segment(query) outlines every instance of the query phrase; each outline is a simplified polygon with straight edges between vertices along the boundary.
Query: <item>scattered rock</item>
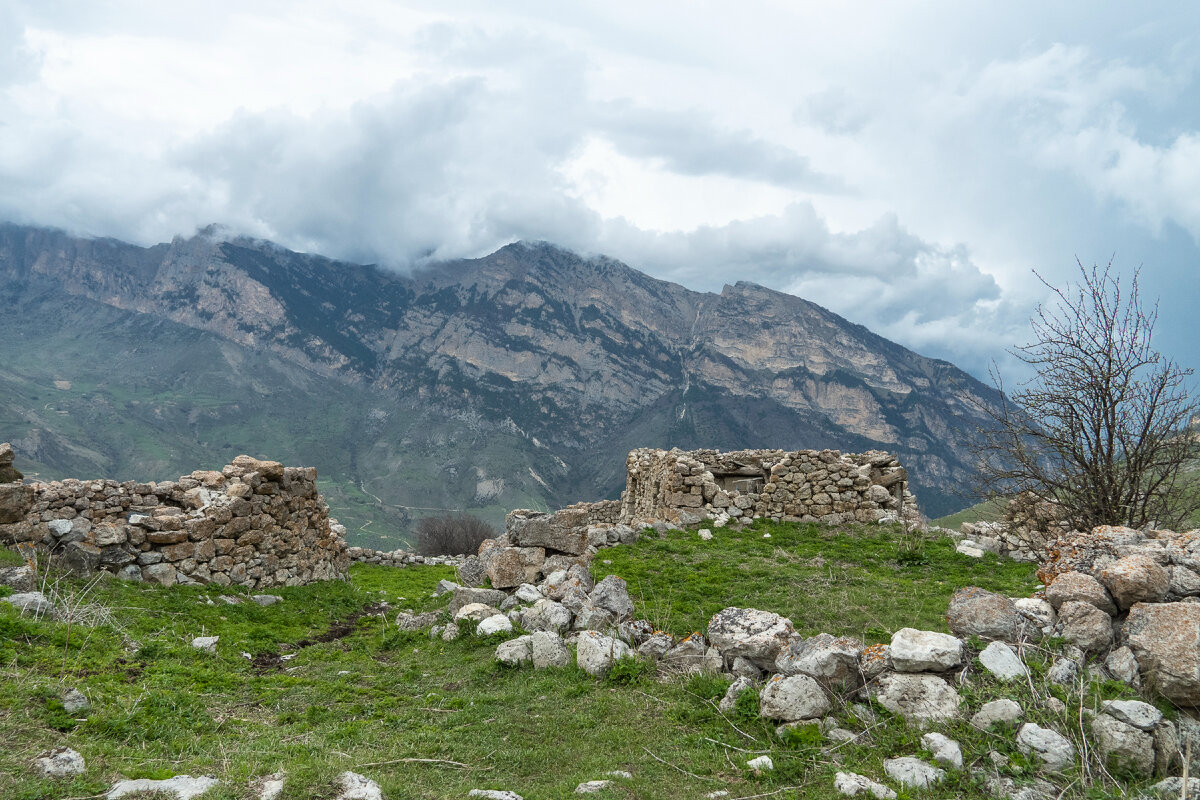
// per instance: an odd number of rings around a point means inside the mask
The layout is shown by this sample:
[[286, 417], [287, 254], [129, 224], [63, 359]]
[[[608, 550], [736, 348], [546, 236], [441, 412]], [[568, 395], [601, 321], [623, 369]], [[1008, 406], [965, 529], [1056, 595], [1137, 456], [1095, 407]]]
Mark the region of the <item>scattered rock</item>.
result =
[[395, 625], [398, 630], [405, 631], [415, 631], [430, 628], [436, 623], [439, 615], [437, 612], [427, 612], [419, 614], [414, 614], [408, 611], [400, 611], [395, 618]]
[[1047, 673], [1047, 680], [1052, 683], [1058, 685], [1069, 686], [1073, 685], [1077, 678], [1079, 673], [1079, 666], [1077, 662], [1069, 658], [1064, 657], [1060, 657], [1055, 659], [1051, 667]]
[[1153, 730], [1163, 719], [1163, 713], [1154, 706], [1144, 702], [1135, 700], [1109, 700], [1102, 703], [1102, 712], [1146, 732]]
[[87, 712], [90, 708], [90, 703], [87, 697], [76, 688], [71, 688], [62, 695], [61, 700], [64, 709], [67, 713], [72, 714], [83, 712]]
[[513, 628], [512, 624], [506, 615], [497, 613], [482, 620], [476, 628], [475, 633], [478, 636], [486, 636], [498, 633], [505, 633], [512, 632]]
[[885, 773], [891, 778], [905, 787], [912, 788], [926, 788], [940, 782], [945, 776], [945, 771], [939, 768], [934, 767], [914, 757], [899, 757], [884, 760], [883, 764]]
[[868, 794], [880, 800], [895, 800], [897, 796], [896, 792], [885, 786], [856, 773], [837, 772], [835, 776], [834, 787], [841, 795], [853, 797], [862, 794]]
[[999, 723], [1010, 725], [1020, 721], [1023, 716], [1023, 711], [1018, 703], [1010, 699], [1005, 698], [991, 701], [983, 705], [980, 709], [969, 721], [972, 726], [985, 731], [994, 724]]
[[954, 769], [961, 769], [963, 765], [963, 757], [960, 745], [955, 741], [940, 733], [932, 732], [923, 735], [921, 740], [922, 746], [930, 751], [934, 760], [943, 767]]
[[1169, 575], [1165, 569], [1146, 555], [1135, 554], [1123, 557], [1101, 570], [1097, 577], [1109, 590], [1119, 607], [1124, 610], [1139, 602], [1159, 602], [1165, 597], [1169, 587]]
[[699, 538], [704, 541], [709, 541], [714, 537], [710, 529], [699, 529], [698, 534]]
[[1105, 659], [1105, 667], [1113, 677], [1136, 688], [1140, 688], [1141, 684], [1140, 675], [1137, 660], [1129, 646], [1123, 646], [1112, 651]]
[[16, 593], [0, 599], [0, 603], [5, 603], [13, 606], [18, 609], [23, 616], [28, 615], [36, 618], [53, 616], [55, 611], [54, 605], [42, 592], [36, 591]]
[[263, 594], [251, 595], [251, 600], [258, 605], [264, 607], [268, 607], [276, 604], [282, 602], [282, 598], [276, 595]]
[[599, 793], [611, 786], [612, 780], [594, 780], [581, 783], [574, 790], [574, 794], [592, 794]]
[[577, 642], [577, 666], [597, 678], [606, 675], [616, 661], [624, 657], [634, 657], [634, 651], [623, 641], [609, 637], [595, 631], [582, 631]]
[[335, 800], [383, 800], [382, 790], [376, 782], [358, 773], [348, 771], [341, 773], [338, 779], [341, 792]]
[[1045, 591], [1046, 599], [1057, 612], [1065, 602], [1085, 602], [1111, 616], [1117, 615], [1116, 605], [1104, 586], [1091, 575], [1075, 571], [1069, 571], [1057, 575]]
[[14, 567], [0, 568], [0, 585], [7, 586], [17, 593], [26, 593], [34, 591], [36, 576], [32, 568], [26, 565]]
[[251, 789], [256, 796], [258, 800], [277, 800], [281, 797], [285, 782], [286, 775], [282, 772], [278, 772], [257, 779], [252, 782]]
[[1063, 771], [1072, 764], [1074, 757], [1074, 747], [1068, 739], [1052, 729], [1042, 727], [1034, 723], [1025, 723], [1018, 732], [1017, 739], [1018, 748], [1022, 753], [1035, 757], [1046, 770], [1053, 772]]
[[766, 755], [762, 755], [747, 761], [746, 763], [749, 768], [756, 773], [772, 771], [774, 767], [772, 759]]
[[783, 677], [777, 675], [768, 681], [760, 694], [760, 713], [762, 717], [775, 720], [792, 721], [815, 719], [824, 716], [832, 707], [822, 687], [811, 676], [799, 675]]
[[962, 662], [962, 641], [951, 635], [929, 631], [923, 631], [911, 628], [902, 628], [893, 634], [890, 646], [890, 654], [893, 667], [897, 672], [939, 672], [953, 669]]
[[884, 675], [878, 679], [874, 695], [879, 703], [889, 710], [919, 724], [952, 720], [958, 716], [961, 699], [955, 689], [942, 678], [933, 675], [896, 673]]
[[775, 671], [785, 675], [805, 674], [833, 690], [848, 693], [858, 688], [862, 681], [863, 674], [860, 668], [860, 660], [864, 647], [859, 640], [847, 637], [834, 637], [828, 634], [819, 634], [808, 639], [794, 639], [780, 651], [775, 661]]
[[498, 608], [482, 603], [470, 603], [461, 607], [454, 614], [453, 619], [456, 623], [460, 623], [466, 620], [471, 620], [477, 622], [481, 622], [489, 617], [495, 616], [500, 613]]
[[220, 636], [206, 636], [202, 637], [197, 637], [192, 640], [191, 646], [196, 649], [215, 654], [217, 651], [217, 644], [219, 640]]
[[948, 624], [954, 634], [961, 637], [978, 636], [985, 639], [1011, 641], [1015, 639], [1020, 618], [1012, 601], [1007, 597], [975, 587], [966, 587], [956, 591], [950, 601], [947, 613]]
[[1155, 762], [1153, 746], [1153, 736], [1113, 716], [1106, 714], [1098, 714], [1091, 720], [1091, 728], [1093, 736], [1092, 744], [1100, 755], [1101, 759], [1110, 770], [1122, 771], [1145, 777], [1153, 774]]
[[1085, 651], [1091, 652], [1106, 649], [1112, 642], [1112, 621], [1110, 616], [1089, 603], [1078, 601], [1067, 601], [1059, 608], [1057, 625], [1063, 638]]
[[175, 795], [178, 800], [190, 800], [201, 795], [220, 784], [216, 778], [208, 777], [194, 777], [187, 775], [179, 775], [171, 778], [160, 780], [147, 779], [125, 780], [116, 782], [105, 795], [105, 800], [114, 800], [136, 792], [158, 792]]
[[787, 646], [794, 633], [791, 621], [775, 613], [758, 610], [729, 607], [715, 614], [709, 622], [708, 635], [711, 644], [726, 656], [742, 656], [761, 663], [773, 664], [781, 649]]
[[562, 634], [570, 630], [573, 615], [564, 605], [548, 598], [543, 598], [522, 613], [522, 626], [526, 629], [532, 631], [542, 630], [551, 631]]
[[[1182, 777], [1170, 777], [1151, 786], [1149, 790], [1153, 797], [1164, 798], [1164, 800], [1174, 800], [1182, 796], [1183, 781]], [[1200, 778], [1190, 777], [1188, 781], [1187, 792], [1186, 796], [1190, 798], [1200, 797]]]
[[516, 638], [500, 643], [495, 650], [494, 659], [499, 662], [513, 666], [532, 660], [532, 635], [523, 635]]
[[63, 778], [86, 773], [86, 768], [85, 762], [81, 754], [74, 750], [66, 747], [58, 747], [38, 754], [33, 763], [35, 771], [43, 777], [52, 778]]
[[482, 798], [485, 800], [523, 800], [522, 796], [519, 795], [514, 792], [505, 790], [491, 790], [473, 789], [468, 792], [468, 797], [473, 797]]
[[1009, 645], [998, 641], [992, 641], [979, 655], [980, 662], [985, 669], [997, 678], [1004, 681], [1025, 678], [1028, 674], [1028, 669]]
[[531, 653], [533, 666], [538, 669], [569, 666], [571, 657], [570, 651], [561, 636], [551, 631], [537, 631], [531, 635]]

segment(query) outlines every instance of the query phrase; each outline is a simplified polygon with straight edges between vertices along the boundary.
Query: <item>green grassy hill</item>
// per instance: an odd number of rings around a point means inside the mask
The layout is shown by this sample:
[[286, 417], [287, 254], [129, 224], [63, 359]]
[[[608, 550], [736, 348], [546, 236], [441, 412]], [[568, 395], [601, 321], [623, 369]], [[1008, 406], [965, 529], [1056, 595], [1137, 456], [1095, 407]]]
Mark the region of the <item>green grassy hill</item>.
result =
[[[920, 732], [885, 713], [874, 723], [849, 706], [834, 710], [838, 723], [863, 735], [852, 744], [833, 748], [812, 730], [776, 737], [772, 725], [758, 718], [756, 693], [750, 691], [731, 714], [716, 711], [728, 679], [705, 676], [656, 677], [627, 667], [600, 681], [573, 667], [538, 671], [498, 667], [492, 657], [497, 640], [466, 636], [449, 643], [393, 628], [394, 609], [437, 610], [448, 601], [430, 597], [437, 580], [453, 576], [445, 567], [356, 567], [348, 581], [274, 590], [283, 602], [263, 609], [232, 587], [164, 588], [106, 580], [53, 579], [46, 588], [71, 615], [71, 621], [31, 621], [0, 604], [0, 796], [21, 800], [92, 797], [104, 792], [115, 778], [213, 774], [224, 782], [207, 800], [249, 797], [249, 780], [283, 769], [288, 775], [286, 798], [328, 798], [341, 771], [353, 770], [379, 781], [388, 800], [461, 797], [471, 788], [509, 789], [529, 800], [570, 797], [576, 785], [618, 769], [632, 773], [603, 796], [632, 798], [695, 798], [720, 789], [735, 797], [834, 798], [833, 773], [842, 768], [882, 778], [882, 758], [919, 753]], [[740, 532], [718, 529], [709, 543], [686, 531], [604, 551], [595, 568], [627, 577], [641, 614], [678, 635], [704, 628], [710, 613], [730, 603], [789, 613], [799, 631], [855, 634], [879, 642], [903, 625], [943, 630], [946, 601], [957, 585], [974, 584], [1017, 595], [1030, 594], [1036, 581], [1031, 565], [958, 556], [946, 542], [907, 540], [897, 528], [865, 527], [839, 530], [803, 525], [759, 525]], [[1027, 781], [1031, 773], [1009, 738], [976, 731], [962, 721], [948, 731], [963, 744], [970, 763], [922, 798], [984, 797], [978, 766], [988, 750], [999, 749], [1014, 759], [1009, 775]], [[78, 749], [87, 759], [88, 773], [66, 783], [35, 779], [27, 767], [36, 753], [60, 744]], [[90, 712], [68, 716], [57, 699], [69, 687], [79, 687], [93, 702]], [[971, 704], [1026, 689], [1002, 689], [976, 678], [962, 692]], [[756, 777], [744, 764], [757, 754], [770, 754], [777, 769]], [[188, 644], [198, 635], [220, 635], [217, 654], [200, 653]], [[1068, 715], [1098, 701], [1100, 686], [1071, 698]], [[1033, 647], [1027, 654], [1039, 685], [1046, 659]], [[1116, 788], [1099, 783], [1089, 788], [1088, 798], [1118, 797]], [[1064, 797], [1084, 797], [1084, 790], [1072, 785]], [[385, 601], [393, 611], [376, 616]]]

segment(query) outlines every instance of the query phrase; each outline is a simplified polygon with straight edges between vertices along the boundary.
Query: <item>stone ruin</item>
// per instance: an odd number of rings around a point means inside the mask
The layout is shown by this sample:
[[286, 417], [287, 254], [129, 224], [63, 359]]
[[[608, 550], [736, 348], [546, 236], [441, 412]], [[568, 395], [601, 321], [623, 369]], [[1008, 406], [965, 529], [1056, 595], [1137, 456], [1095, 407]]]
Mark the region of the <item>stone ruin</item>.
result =
[[[129, 580], [147, 580], [166, 585], [208, 583], [256, 588], [302, 585], [313, 581], [344, 578], [349, 565], [344, 528], [329, 516], [329, 509], [317, 491], [315, 467], [291, 467], [242, 455], [219, 471], [197, 471], [176, 480], [147, 483], [71, 479], [47, 482], [0, 484], [0, 545], [36, 549], [56, 557], [67, 568], [84, 576], [104, 571]], [[0, 468], [12, 465], [12, 448], [0, 443]]]
[[861, 454], [844, 454], [835, 450], [746, 450], [722, 453], [715, 450], [680, 451], [643, 448], [632, 451], [627, 458], [627, 487], [622, 496], [619, 521], [627, 523], [638, 519], [665, 520], [688, 525], [709, 519], [719, 526], [734, 520], [764, 517], [777, 521], [841, 523], [852, 522], [874, 522], [889, 516], [915, 519], [918, 515], [915, 497], [908, 490], [907, 472], [893, 455], [876, 450]]

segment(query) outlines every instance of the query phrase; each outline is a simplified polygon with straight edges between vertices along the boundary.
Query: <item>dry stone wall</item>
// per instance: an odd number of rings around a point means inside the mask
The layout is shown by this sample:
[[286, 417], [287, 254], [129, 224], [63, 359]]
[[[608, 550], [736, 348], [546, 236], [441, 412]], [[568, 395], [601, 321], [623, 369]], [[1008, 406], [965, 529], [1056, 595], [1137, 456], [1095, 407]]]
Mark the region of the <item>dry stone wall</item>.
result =
[[306, 583], [344, 577], [350, 562], [344, 537], [345, 529], [329, 516], [329, 509], [317, 491], [315, 467], [291, 467], [242, 455], [219, 471], [197, 471], [173, 481], [145, 483], [71, 479], [28, 484], [12, 483], [0, 485], [0, 545], [33, 547], [53, 554], [68, 568], [83, 575], [105, 570], [129, 580], [145, 580], [165, 584], [210, 583], [258, 588]]
[[622, 498], [620, 521], [665, 520], [689, 525], [708, 519], [721, 526], [732, 520], [762, 517], [785, 521], [817, 521], [833, 524], [876, 521], [888, 516], [917, 517], [916, 499], [907, 489], [907, 472], [893, 455], [876, 450], [862, 454], [845, 454], [835, 450], [747, 450], [721, 453], [715, 450], [680, 451], [643, 448], [631, 452], [627, 460], [627, 487]]

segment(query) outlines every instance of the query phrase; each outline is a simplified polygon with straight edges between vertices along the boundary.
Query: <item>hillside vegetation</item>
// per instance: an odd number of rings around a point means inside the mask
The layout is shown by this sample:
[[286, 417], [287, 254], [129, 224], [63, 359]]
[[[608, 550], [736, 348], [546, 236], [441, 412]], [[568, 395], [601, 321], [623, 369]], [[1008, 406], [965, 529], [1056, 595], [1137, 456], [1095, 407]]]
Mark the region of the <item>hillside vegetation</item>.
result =
[[[880, 710], [877, 722], [848, 706], [835, 712], [840, 724], [864, 733], [860, 741], [832, 748], [812, 730], [777, 738], [772, 725], [758, 718], [756, 693], [748, 691], [731, 714], [716, 710], [729, 679], [705, 676], [656, 677], [627, 662], [601, 681], [575, 668], [541, 670], [502, 668], [492, 660], [497, 639], [431, 640], [426, 632], [398, 632], [392, 623], [396, 609], [435, 610], [448, 602], [430, 594], [453, 570], [443, 567], [359, 567], [347, 581], [275, 590], [283, 602], [262, 608], [236, 588], [156, 586], [52, 577], [46, 584], [68, 618], [33, 621], [0, 604], [0, 796], [17, 800], [91, 797], [105, 791], [115, 778], [213, 775], [224, 783], [210, 800], [248, 797], [251, 778], [286, 771], [288, 798], [331, 798], [334, 778], [345, 769], [376, 779], [390, 800], [461, 797], [471, 788], [510, 789], [530, 800], [569, 797], [577, 785], [619, 769], [633, 774], [605, 792], [613, 798], [695, 798], [722, 789], [732, 797], [831, 798], [838, 768], [880, 775], [882, 758], [920, 752], [920, 732]], [[675, 633], [703, 630], [710, 613], [732, 603], [789, 613], [800, 631], [858, 634], [878, 642], [903, 625], [943, 630], [946, 600], [966, 582], [1020, 596], [1036, 588], [1032, 566], [958, 556], [946, 543], [905, 539], [900, 529], [874, 526], [843, 530], [787, 524], [715, 531], [711, 542], [685, 531], [604, 550], [593, 566], [626, 576], [645, 616]], [[73, 746], [87, 759], [88, 773], [67, 783], [35, 779], [27, 767], [36, 753], [57, 745]], [[972, 759], [996, 748], [1012, 758], [1014, 778], [1031, 775], [1008, 737], [976, 731], [963, 722], [952, 730]], [[923, 798], [984, 797], [977, 763], [955, 773]], [[91, 700], [91, 712], [68, 716], [57, 698], [75, 686]], [[744, 764], [765, 752], [775, 761], [775, 770], [757, 777]], [[972, 704], [994, 697], [997, 690], [977, 681], [963, 691]], [[194, 650], [189, 642], [199, 635], [220, 635], [216, 655]], [[1087, 696], [1068, 698], [1076, 709], [1120, 688], [1093, 687]], [[1096, 786], [1088, 797], [1118, 796]], [[1036, 676], [1047, 666], [1030, 653]]]

